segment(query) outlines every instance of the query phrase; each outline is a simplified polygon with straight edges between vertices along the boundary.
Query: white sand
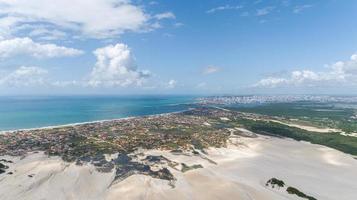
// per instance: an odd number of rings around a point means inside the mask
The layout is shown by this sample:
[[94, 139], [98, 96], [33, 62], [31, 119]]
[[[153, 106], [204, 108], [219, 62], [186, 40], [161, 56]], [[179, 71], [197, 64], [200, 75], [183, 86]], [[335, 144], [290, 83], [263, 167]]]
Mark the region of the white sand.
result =
[[270, 121], [278, 123], [289, 126], [298, 128], [309, 131], [322, 133], [337, 132], [342, 132], [341, 130], [330, 128], [322, 128], [313, 126], [303, 125], [291, 123], [287, 123], [277, 120], [268, 120]]
[[[105, 193], [113, 177], [113, 174], [106, 174], [97, 172], [93, 166], [86, 165], [84, 166], [77, 166], [74, 164], [70, 164], [63, 162], [59, 157], [48, 157], [42, 153], [33, 154], [21, 160], [7, 157], [6, 158], [16, 162], [13, 165], [9, 164], [10, 168], [8, 171], [15, 173], [12, 175], [1, 174], [0, 179], [0, 199], [27, 199], [78, 199], [100, 199]], [[32, 178], [27, 175], [33, 175]]]
[[[357, 199], [357, 161], [348, 155], [326, 147], [285, 139], [281, 139], [261, 136], [257, 138], [245, 138], [231, 139], [232, 144], [228, 148], [208, 149], [208, 157], [218, 163], [217, 166], [197, 156], [175, 155], [168, 152], [152, 150], [145, 153], [152, 155], [162, 155], [177, 162], [183, 162], [189, 165], [196, 164], [202, 164], [204, 168], [192, 170], [185, 173], [171, 169], [177, 180], [174, 188], [168, 185], [168, 182], [141, 175], [134, 175], [110, 187], [114, 173], [98, 173], [91, 165], [77, 166], [73, 164], [67, 164], [55, 157], [49, 158], [41, 153], [31, 155], [21, 160], [10, 158], [16, 162], [9, 167], [14, 175], [0, 174], [0, 199], [49, 199], [53, 200], [60, 199], [175, 199], [260, 199], [264, 200], [295, 199], [301, 199], [296, 196], [288, 194], [283, 190], [278, 190], [265, 187], [266, 181], [273, 177], [280, 179], [290, 186], [296, 187], [305, 193], [319, 199], [327, 200], [331, 199], [346, 200]], [[32, 178], [28, 177], [29, 174], [35, 174]], [[240, 144], [237, 148], [236, 144]]]
[[321, 133], [330, 133], [334, 132], [339, 134], [342, 135], [346, 136], [357, 137], [357, 133], [347, 133], [339, 129], [329, 128], [323, 128], [311, 126], [297, 124], [291, 123], [287, 123], [277, 120], [268, 120], [270, 121], [278, 123], [292, 127], [294, 127], [309, 131]]

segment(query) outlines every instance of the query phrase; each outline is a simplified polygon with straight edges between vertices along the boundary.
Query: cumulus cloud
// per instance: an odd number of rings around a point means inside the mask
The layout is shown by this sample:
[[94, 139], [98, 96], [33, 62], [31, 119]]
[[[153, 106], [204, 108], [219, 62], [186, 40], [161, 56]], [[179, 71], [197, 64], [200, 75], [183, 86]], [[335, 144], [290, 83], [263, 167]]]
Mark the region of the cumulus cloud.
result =
[[83, 35], [95, 38], [102, 38], [109, 37], [120, 34], [126, 31], [142, 31], [148, 24], [151, 16], [145, 12], [141, 6], [135, 4], [129, 0], [61, 0], [56, 2], [45, 0], [0, 0], [0, 34], [5, 35], [13, 31], [15, 27], [26, 24], [29, 25], [51, 25], [66, 30], [71, 30], [79, 35]]
[[157, 20], [168, 19], [174, 19], [177, 17], [171, 12], [163, 12], [165, 13], [160, 13], [155, 15], [154, 18], [159, 19]]
[[89, 78], [88, 85], [95, 87], [103, 86], [106, 87], [113, 87], [118, 86], [123, 87], [133, 85], [137, 86], [141, 86], [146, 79], [150, 76], [150, 71], [142, 71], [138, 69], [134, 59], [130, 50], [127, 45], [119, 43], [115, 45], [111, 45], [101, 48], [95, 50], [94, 53], [97, 59], [97, 61], [91, 73]]
[[171, 89], [176, 87], [177, 83], [177, 81], [172, 79], [170, 80], [169, 80], [167, 84], [167, 88]]
[[276, 7], [270, 6], [266, 7], [260, 9], [257, 9], [256, 14], [258, 16], [262, 16], [270, 14], [275, 8]]
[[33, 40], [27, 37], [23, 38], [16, 38], [5, 40], [0, 41], [0, 56], [1, 58], [5, 58], [14, 56], [19, 55], [29, 55], [35, 57], [47, 57], [51, 58], [52, 57], [75, 56], [83, 54], [83, 51], [77, 49], [64, 47], [62, 46], [58, 46], [54, 44], [43, 44], [34, 42]]
[[282, 77], [269, 77], [262, 79], [252, 86], [257, 87], [268, 88], [296, 86], [297, 87], [321, 87], [336, 86], [337, 84], [342, 85], [349, 86], [353, 86], [357, 84], [357, 54], [353, 54], [348, 61], [339, 61], [331, 65], [328, 65], [326, 71], [320, 71], [316, 72], [311, 70], [302, 70], [292, 71], [288, 76]]
[[211, 14], [219, 11], [230, 10], [237, 10], [243, 8], [243, 6], [237, 5], [239, 6], [223, 5], [225, 6], [220, 6], [207, 10], [206, 13]]
[[203, 68], [202, 74], [207, 75], [208, 74], [212, 74], [220, 71], [220, 68], [215, 66], [210, 66], [206, 67], [204, 70]]
[[15, 87], [22, 87], [33, 86], [42, 85], [46, 82], [46, 78], [45, 78], [48, 72], [48, 71], [39, 67], [30, 67], [22, 66], [20, 67], [14, 71], [4, 76], [5, 77], [0, 77], [0, 86]]

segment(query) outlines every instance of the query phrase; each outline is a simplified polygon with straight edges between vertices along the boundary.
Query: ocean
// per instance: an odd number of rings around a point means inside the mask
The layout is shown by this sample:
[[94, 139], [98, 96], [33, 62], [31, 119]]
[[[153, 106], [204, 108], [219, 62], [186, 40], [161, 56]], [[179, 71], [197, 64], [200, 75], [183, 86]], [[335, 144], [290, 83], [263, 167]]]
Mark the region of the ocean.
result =
[[107, 120], [128, 117], [168, 113], [180, 111], [195, 107], [195, 101], [196, 97], [192, 96], [34, 96], [18, 96], [14, 97], [0, 97], [0, 131], [34, 128], [69, 124], [103, 120]]

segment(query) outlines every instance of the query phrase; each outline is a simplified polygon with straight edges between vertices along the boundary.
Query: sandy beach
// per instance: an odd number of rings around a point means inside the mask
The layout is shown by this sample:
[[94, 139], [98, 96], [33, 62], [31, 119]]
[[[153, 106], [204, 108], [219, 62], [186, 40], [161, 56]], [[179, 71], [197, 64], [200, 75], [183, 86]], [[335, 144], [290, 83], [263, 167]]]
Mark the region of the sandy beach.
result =
[[198, 156], [177, 155], [169, 152], [156, 150], [143, 151], [148, 155], [162, 155], [174, 161], [190, 165], [201, 164], [203, 168], [191, 170], [184, 173], [174, 169], [170, 169], [177, 179], [174, 189], [166, 181], [142, 175], [133, 175], [120, 182], [112, 184], [114, 173], [100, 173], [91, 165], [78, 166], [73, 163], [66, 163], [57, 157], [49, 157], [40, 152], [29, 155], [24, 158], [4, 157], [0, 159], [9, 159], [15, 162], [8, 165], [12, 175], [0, 174], [0, 199], [8, 200], [17, 199], [106, 199], [236, 199], [275, 199], [302, 199], [294, 195], [288, 194], [283, 188], [275, 189], [265, 186], [266, 181], [273, 177], [283, 180], [287, 185], [295, 187], [307, 194], [318, 199], [333, 199], [346, 200], [357, 199], [357, 169], [357, 160], [350, 155], [323, 146], [286, 139], [281, 139], [272, 137], [260, 136], [256, 138], [239, 137], [231, 138], [227, 148], [211, 148], [207, 150], [207, 157], [218, 164], [214, 164]]

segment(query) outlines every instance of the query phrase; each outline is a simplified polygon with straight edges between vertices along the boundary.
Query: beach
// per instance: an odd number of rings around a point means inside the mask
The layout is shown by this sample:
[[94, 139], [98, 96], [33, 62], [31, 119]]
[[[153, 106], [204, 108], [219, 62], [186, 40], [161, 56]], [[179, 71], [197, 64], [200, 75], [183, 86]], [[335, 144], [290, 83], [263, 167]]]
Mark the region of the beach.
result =
[[265, 185], [268, 180], [274, 177], [284, 181], [288, 185], [295, 187], [307, 194], [318, 199], [344, 199], [348, 200], [357, 198], [357, 183], [353, 180], [357, 180], [357, 161], [352, 156], [324, 146], [284, 139], [259, 135], [257, 138], [235, 137], [230, 138], [226, 148], [209, 148], [206, 156], [216, 164], [200, 157], [181, 154], [177, 155], [167, 151], [155, 150], [142, 150], [145, 155], [162, 155], [179, 163], [183, 162], [189, 165], [199, 164], [204, 167], [183, 172], [174, 169], [170, 169], [177, 179], [173, 187], [169, 185], [168, 181], [153, 178], [143, 175], [133, 175], [119, 182], [113, 183], [114, 173], [101, 173], [89, 164], [79, 166], [72, 163], [66, 163], [58, 157], [49, 157], [40, 152], [31, 154], [23, 158], [4, 156], [0, 159], [11, 159], [15, 163], [9, 164], [10, 170], [16, 172], [12, 175], [0, 174], [0, 199], [115, 199], [119, 198], [124, 199], [243, 199], [302, 199], [295, 195], [289, 194], [283, 189], [274, 189]]

